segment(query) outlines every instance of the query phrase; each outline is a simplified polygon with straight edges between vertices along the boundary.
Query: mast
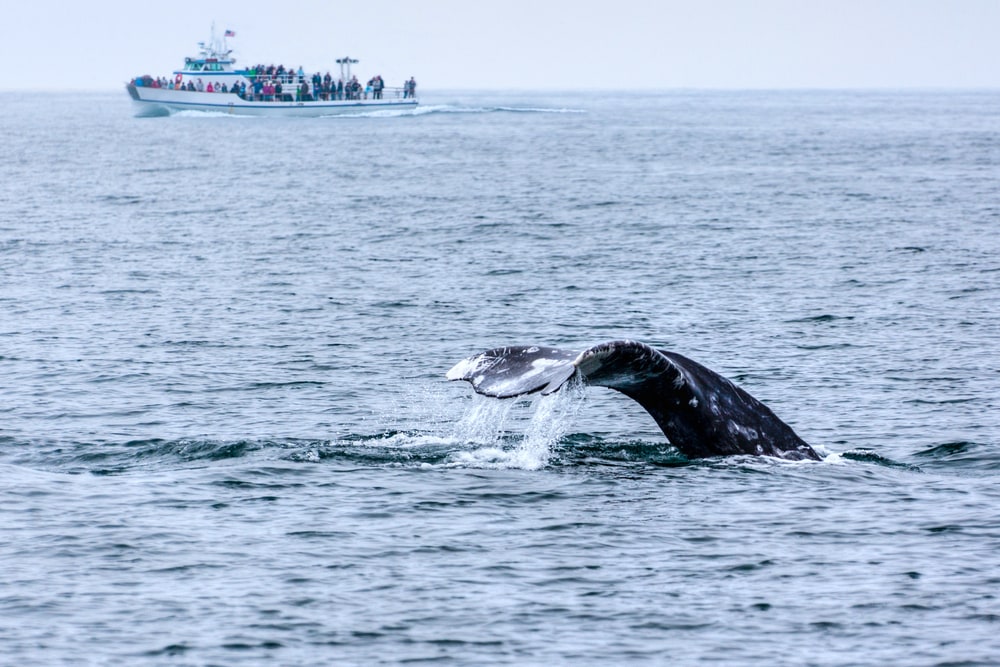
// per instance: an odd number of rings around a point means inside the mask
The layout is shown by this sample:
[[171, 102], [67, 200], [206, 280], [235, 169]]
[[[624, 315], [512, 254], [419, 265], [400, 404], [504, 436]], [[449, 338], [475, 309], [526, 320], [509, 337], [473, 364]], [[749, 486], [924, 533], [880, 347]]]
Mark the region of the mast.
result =
[[341, 74], [341, 78], [345, 83], [351, 79], [351, 73], [350, 68], [352, 64], [356, 64], [360, 61], [346, 56], [345, 57], [337, 59], [336, 62], [340, 66]]
[[[216, 36], [215, 22], [213, 21], [211, 25], [211, 34], [209, 42], [197, 42], [203, 59], [215, 58], [222, 59], [228, 58], [232, 51], [228, 49], [228, 45], [227, 38], [231, 36], [235, 37], [235, 32], [228, 30], [225, 31], [221, 39]], [[231, 62], [235, 62], [234, 58]]]

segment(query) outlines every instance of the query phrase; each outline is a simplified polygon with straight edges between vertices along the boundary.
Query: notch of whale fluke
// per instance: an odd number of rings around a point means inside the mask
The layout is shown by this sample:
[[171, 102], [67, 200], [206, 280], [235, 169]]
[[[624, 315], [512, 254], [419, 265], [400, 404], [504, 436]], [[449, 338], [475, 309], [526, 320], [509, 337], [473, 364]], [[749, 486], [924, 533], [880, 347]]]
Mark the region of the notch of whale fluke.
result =
[[654, 419], [672, 445], [690, 458], [730, 455], [761, 455], [792, 459], [820, 459], [819, 455], [765, 405], [723, 376], [679, 354], [654, 348], [636, 341], [612, 341], [578, 351], [536, 346], [514, 346], [495, 348], [462, 360], [446, 373], [448, 380], [468, 380], [476, 392], [498, 398], [508, 398], [539, 392], [550, 395], [575, 376], [586, 384], [611, 388], [637, 401]]

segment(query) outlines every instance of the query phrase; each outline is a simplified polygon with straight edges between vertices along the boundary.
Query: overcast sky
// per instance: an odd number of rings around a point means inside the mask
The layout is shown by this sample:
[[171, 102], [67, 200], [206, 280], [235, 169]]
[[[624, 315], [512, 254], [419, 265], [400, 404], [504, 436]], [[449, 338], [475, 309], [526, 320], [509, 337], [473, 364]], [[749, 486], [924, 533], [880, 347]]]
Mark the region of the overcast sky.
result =
[[360, 78], [380, 73], [390, 86], [415, 75], [423, 91], [435, 89], [809, 88], [878, 87], [963, 88], [1000, 87], [1000, 0], [498, 0], [330, 0], [310, 2], [295, 0], [217, 0], [154, 2], [115, 0], [19, 0], [6, 3], [0, 24], [1, 90], [64, 89], [112, 90], [138, 74], [167, 75], [196, 53], [196, 42], [208, 39], [211, 25], [238, 33], [229, 43], [241, 64], [270, 63], [335, 72], [334, 59], [347, 54], [362, 61], [355, 71]]

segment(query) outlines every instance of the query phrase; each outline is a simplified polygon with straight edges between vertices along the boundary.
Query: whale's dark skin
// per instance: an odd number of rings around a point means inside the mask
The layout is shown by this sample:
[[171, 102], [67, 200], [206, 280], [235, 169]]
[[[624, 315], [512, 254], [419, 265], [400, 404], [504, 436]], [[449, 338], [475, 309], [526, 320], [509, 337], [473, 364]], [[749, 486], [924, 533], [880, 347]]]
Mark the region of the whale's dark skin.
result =
[[671, 444], [687, 457], [696, 458], [737, 455], [761, 455], [793, 460], [819, 460], [820, 456], [765, 405], [723, 376], [677, 353], [658, 350], [636, 341], [615, 341], [597, 345], [581, 352], [534, 346], [520, 346], [496, 348], [463, 360], [448, 372], [448, 380], [468, 380], [478, 393], [499, 398], [506, 398], [539, 392], [550, 395], [576, 375], [586, 384], [611, 388], [635, 400], [652, 416]]

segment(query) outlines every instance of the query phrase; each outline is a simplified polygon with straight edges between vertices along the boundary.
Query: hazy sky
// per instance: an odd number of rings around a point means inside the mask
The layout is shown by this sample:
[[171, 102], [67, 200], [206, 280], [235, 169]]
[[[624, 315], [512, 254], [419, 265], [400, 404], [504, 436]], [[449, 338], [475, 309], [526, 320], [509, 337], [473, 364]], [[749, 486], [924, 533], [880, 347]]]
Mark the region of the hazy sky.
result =
[[334, 72], [334, 59], [347, 54], [362, 61], [355, 71], [363, 78], [380, 72], [390, 86], [415, 75], [422, 89], [562, 89], [679, 88], [1000, 87], [1000, 0], [572, 0], [330, 0], [310, 2], [295, 0], [217, 0], [154, 2], [114, 0], [20, 0], [6, 3], [0, 28], [1, 89], [114, 89], [138, 74], [168, 75], [208, 37], [211, 25], [238, 33], [229, 43], [241, 64], [264, 62]]

